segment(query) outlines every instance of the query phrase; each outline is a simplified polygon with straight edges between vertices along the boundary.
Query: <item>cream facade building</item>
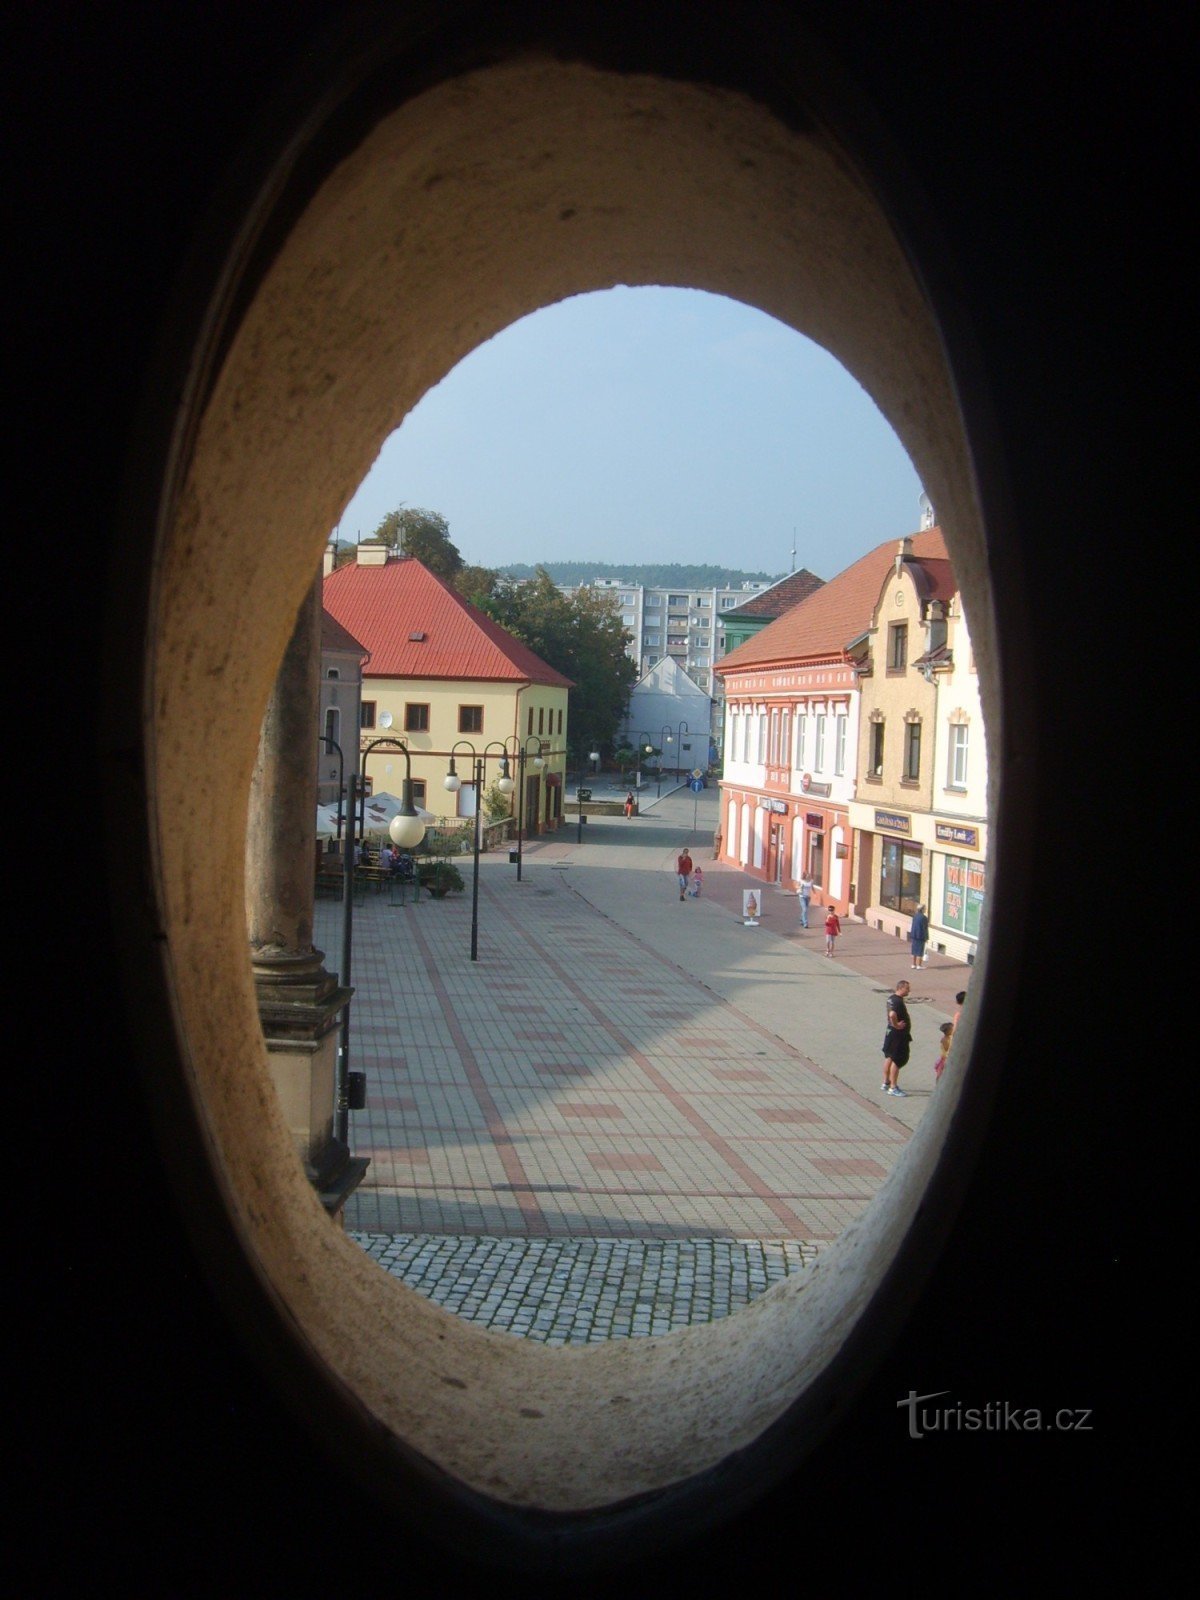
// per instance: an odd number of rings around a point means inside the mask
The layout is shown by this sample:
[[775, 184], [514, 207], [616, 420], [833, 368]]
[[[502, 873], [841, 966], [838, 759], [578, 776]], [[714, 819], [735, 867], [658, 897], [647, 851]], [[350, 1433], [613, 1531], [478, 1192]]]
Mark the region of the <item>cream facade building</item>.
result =
[[856, 910], [873, 926], [906, 939], [917, 906], [924, 905], [931, 924], [928, 948], [971, 963], [975, 953], [985, 892], [987, 770], [978, 682], [965, 615], [948, 559], [913, 556], [911, 541], [905, 540], [881, 588], [859, 670], [861, 702], [856, 796], [849, 809], [855, 844]]
[[[324, 607], [370, 652], [363, 674], [357, 747], [373, 792], [398, 792], [411, 767], [414, 801], [438, 817], [474, 816], [478, 802], [475, 783], [475, 758], [484, 759], [484, 794], [492, 787], [506, 758], [515, 784], [519, 775], [519, 752], [526, 753], [524, 794], [514, 788], [512, 803], [528, 834], [554, 830], [561, 822], [566, 763], [569, 680], [412, 557], [398, 557], [383, 545], [359, 544], [356, 561], [326, 574], [323, 587]], [[454, 795], [443, 787], [452, 757], [462, 784]], [[385, 745], [368, 749], [377, 740], [403, 743], [409, 755]]]

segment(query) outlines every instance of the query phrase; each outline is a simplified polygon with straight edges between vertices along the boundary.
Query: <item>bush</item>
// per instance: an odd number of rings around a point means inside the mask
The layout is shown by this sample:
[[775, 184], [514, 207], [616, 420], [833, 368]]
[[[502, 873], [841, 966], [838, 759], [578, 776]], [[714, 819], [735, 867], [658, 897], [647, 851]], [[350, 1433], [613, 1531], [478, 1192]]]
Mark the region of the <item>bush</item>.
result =
[[465, 887], [465, 882], [457, 866], [446, 860], [436, 860], [422, 863], [418, 869], [418, 882], [434, 897], [442, 897], [449, 892], [461, 892]]

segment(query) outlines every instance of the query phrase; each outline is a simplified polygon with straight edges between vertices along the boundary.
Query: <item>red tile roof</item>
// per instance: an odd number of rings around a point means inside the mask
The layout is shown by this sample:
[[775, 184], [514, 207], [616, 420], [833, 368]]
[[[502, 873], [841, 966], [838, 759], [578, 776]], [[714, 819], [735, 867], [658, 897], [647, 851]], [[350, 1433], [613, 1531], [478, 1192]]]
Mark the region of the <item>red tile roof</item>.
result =
[[[871, 626], [873, 611], [889, 569], [894, 562], [899, 542], [895, 539], [884, 542], [724, 657], [713, 669], [723, 676], [744, 667], [758, 667], [813, 657], [840, 656], [849, 642], [863, 634]], [[953, 578], [941, 529], [934, 528], [911, 534], [912, 555], [918, 559], [922, 568], [931, 569], [930, 581], [940, 593], [942, 582], [948, 582], [953, 593]]]
[[823, 586], [825, 581], [806, 569], [800, 569], [779, 580], [744, 603], [721, 614], [721, 620], [749, 617], [763, 617], [773, 620]]
[[350, 562], [324, 577], [323, 600], [326, 610], [368, 648], [371, 657], [363, 676], [370, 678], [422, 678], [534, 683], [568, 688], [573, 683], [414, 558], [401, 555], [378, 567]]

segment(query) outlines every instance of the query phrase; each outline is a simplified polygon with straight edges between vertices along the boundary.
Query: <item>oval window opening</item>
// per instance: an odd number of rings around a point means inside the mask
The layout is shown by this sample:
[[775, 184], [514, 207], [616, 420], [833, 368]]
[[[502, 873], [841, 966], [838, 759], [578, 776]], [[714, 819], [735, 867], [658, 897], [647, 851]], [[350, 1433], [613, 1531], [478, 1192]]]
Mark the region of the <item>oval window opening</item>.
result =
[[[552, 1347], [451, 1316], [377, 1267], [319, 1204], [320, 1171], [306, 1173], [295, 1152], [294, 1121], [273, 1088], [258, 995], [246, 969], [247, 799], [263, 769], [259, 735], [298, 616], [312, 606], [323, 545], [384, 439], [471, 349], [541, 306], [618, 284], [679, 283], [754, 305], [830, 350], [892, 421], [953, 546], [955, 589], [971, 615], [971, 649], [984, 670], [982, 717], [995, 739], [999, 690], [985, 672], [995, 653], [984, 545], [950, 374], [932, 316], [878, 207], [829, 143], [784, 129], [766, 110], [733, 93], [528, 59], [425, 90], [375, 126], [329, 171], [256, 286], [227, 341], [201, 413], [193, 417], [185, 473], [166, 529], [155, 605], [152, 809], [170, 982], [187, 1076], [233, 1224], [266, 1298], [282, 1306], [307, 1367], [307, 1389], [380, 1487], [442, 1473], [464, 1503], [500, 1510], [534, 1544], [549, 1527], [582, 1526], [603, 1510], [601, 1543], [636, 1525], [654, 1539], [654, 1506], [691, 1504], [695, 1517], [712, 1515], [715, 1477], [733, 1456], [748, 1481], [777, 1469], [784, 1428], [791, 1460], [811, 1446], [860, 1381], [868, 1312], [885, 1305], [884, 1279], [936, 1224], [919, 1212], [930, 1185], [944, 1169], [951, 1113], [968, 1097], [966, 1075], [940, 1085], [884, 1186], [828, 1255], [729, 1317], [668, 1335]], [[816, 865], [848, 893], [853, 830], [801, 823], [799, 852], [745, 788], [729, 796], [731, 832], [721, 848], [774, 887]], [[284, 1032], [297, 1003], [336, 1010], [336, 994], [288, 943], [304, 921], [288, 894], [299, 879], [312, 889], [314, 854], [273, 856], [251, 800], [250, 858], [272, 863], [275, 901], [291, 906], [292, 925], [277, 930], [250, 918]], [[431, 901], [363, 912], [409, 919], [428, 986], [403, 1005], [404, 1028], [436, 1039], [427, 1058], [446, 1044], [454, 1005], [427, 1008], [428, 993], [447, 978], [436, 952], [449, 908]], [[895, 899], [897, 919], [912, 896], [911, 840], [882, 788], [869, 884]], [[419, 697], [385, 706], [376, 696], [378, 751], [411, 801], [413, 751], [428, 734]], [[736, 702], [745, 765], [747, 737], [794, 762], [797, 711], [744, 682]], [[887, 704], [882, 773], [896, 754], [920, 775], [921, 703]], [[557, 983], [606, 953], [564, 949], [538, 930], [538, 913], [507, 912], [506, 938], [536, 934], [545, 965]], [[829, 698], [819, 763], [814, 700], [800, 775], [812, 784], [851, 746]], [[899, 550], [889, 569], [903, 588], [903, 606], [944, 607], [948, 632], [954, 600]], [[428, 1164], [404, 1141], [409, 1105], [382, 1106], [392, 1173]], [[892, 612], [880, 618], [871, 673], [886, 688], [900, 668]], [[462, 701], [462, 740], [486, 743], [487, 701]], [[552, 1069], [576, 1064], [565, 1038], [523, 1041]], [[521, 1166], [505, 1167], [499, 1145], [495, 1177], [531, 1216]], [[341, 703], [319, 725], [343, 751], [357, 742]], [[931, 669], [944, 647], [913, 632], [906, 662]], [[528, 780], [532, 743], [557, 738], [536, 722], [508, 730], [520, 740]], [[589, 1088], [571, 1102], [595, 1126], [606, 1103]], [[789, 1124], [759, 1113], [805, 1108], [759, 1103], [756, 1136]], [[500, 1102], [494, 1089], [469, 1110], [482, 1130]], [[607, 1019], [581, 990], [577, 1003], [598, 1029]], [[449, 1036], [460, 1063], [485, 1047]], [[646, 984], [646, 967], [621, 975], [627, 992]], [[396, 1072], [411, 1048], [401, 1029], [394, 1041]], [[971, 1009], [955, 1049], [970, 1053]], [[875, 752], [869, 725], [859, 730], [858, 751]], [[918, 1047], [932, 1061], [936, 1038], [928, 1027]], [[549, 715], [552, 696], [520, 708]], [[613, 1144], [609, 1157], [653, 1154]], [[877, 1071], [883, 1012], [872, 1031]], [[648, 125], [660, 160], [645, 160]]]
[[[928, 1107], [977, 942], [986, 849], [986, 772], [978, 691], [960, 604], [929, 500], [887, 422], [832, 356], [753, 308], [696, 291], [627, 289], [577, 297], [524, 319], [473, 353], [415, 407], [355, 492], [325, 555], [320, 721], [345, 718], [366, 781], [351, 820], [342, 747], [329, 739], [319, 761], [316, 945], [340, 958], [360, 946], [347, 1058], [365, 1081], [365, 1106], [348, 1117], [354, 1153], [369, 1162], [342, 1214], [350, 1235], [391, 1274], [468, 1321], [552, 1345], [661, 1334], [718, 1320], [809, 1265], [866, 1207]], [[877, 1058], [890, 989], [910, 972], [922, 1046], [895, 1092]], [[411, 852], [394, 847], [388, 831], [405, 767], [384, 726], [401, 732], [427, 831]], [[893, 716], [895, 770], [850, 811], [886, 712]], [[830, 987], [824, 961], [829, 906], [844, 921], [855, 983]], [[722, 850], [721, 799], [754, 806], [755, 853]], [[925, 901], [938, 906], [925, 951], [905, 938]], [[900, 617], [913, 638], [903, 674], [886, 655]], [[360, 865], [349, 930], [343, 865], [348, 839]], [[766, 629], [822, 588], [812, 621]], [[496, 681], [471, 676], [485, 639], [497, 648]], [[682, 950], [675, 905], [703, 903]], [[742, 919], [742, 895], [766, 887], [759, 920]], [[543, 761], [513, 786], [524, 741]], [[685, 850], [696, 868], [677, 896], [676, 861]], [[437, 1036], [405, 1015], [412, 995]], [[399, 569], [417, 559], [440, 583]]]

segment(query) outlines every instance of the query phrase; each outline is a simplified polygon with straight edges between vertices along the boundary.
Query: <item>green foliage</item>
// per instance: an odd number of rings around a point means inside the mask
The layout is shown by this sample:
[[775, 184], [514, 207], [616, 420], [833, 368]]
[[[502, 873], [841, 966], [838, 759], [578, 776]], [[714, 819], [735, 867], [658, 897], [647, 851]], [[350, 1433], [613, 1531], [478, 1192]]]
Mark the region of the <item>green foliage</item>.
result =
[[455, 588], [463, 597], [481, 609], [486, 610], [499, 582], [497, 574], [490, 569], [476, 565], [464, 565], [454, 575], [452, 581]]
[[371, 537], [419, 560], [439, 577], [452, 581], [464, 566], [460, 552], [450, 539], [447, 520], [441, 514], [420, 508], [402, 507], [384, 516]]
[[495, 782], [485, 792], [483, 798], [483, 808], [486, 821], [492, 823], [504, 820], [512, 815], [511, 796], [500, 791]]
[[586, 588], [569, 597], [562, 593], [544, 568], [529, 583], [499, 582], [486, 610], [551, 666], [574, 681], [569, 700], [569, 726], [572, 745], [584, 752], [610, 744], [625, 710], [638, 668], [626, 652], [629, 636], [606, 595]]
[[438, 859], [420, 864], [417, 874], [419, 883], [432, 894], [439, 897], [449, 892], [461, 892], [465, 887], [465, 882], [458, 867], [446, 859]]

